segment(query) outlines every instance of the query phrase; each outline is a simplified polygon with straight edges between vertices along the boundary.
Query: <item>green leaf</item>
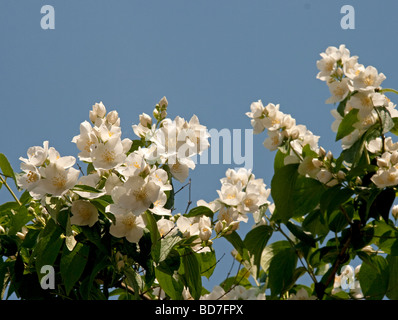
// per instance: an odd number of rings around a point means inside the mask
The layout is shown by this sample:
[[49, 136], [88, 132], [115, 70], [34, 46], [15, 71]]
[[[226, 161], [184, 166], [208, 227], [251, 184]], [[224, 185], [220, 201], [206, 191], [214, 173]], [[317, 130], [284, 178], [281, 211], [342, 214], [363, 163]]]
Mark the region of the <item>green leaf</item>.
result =
[[89, 251], [89, 247], [84, 245], [81, 243], [77, 243], [72, 251], [67, 250], [63, 250], [60, 265], [60, 271], [67, 295], [69, 295], [70, 292], [82, 274], [88, 260]]
[[181, 258], [181, 265], [179, 270], [179, 274], [181, 274], [184, 278], [187, 286], [192, 296], [196, 301], [201, 297], [202, 286], [200, 270], [200, 265], [197, 256], [191, 248], [185, 248], [180, 252]]
[[162, 271], [157, 268], [155, 271], [156, 278], [162, 290], [173, 300], [182, 300], [182, 292], [184, 288], [182, 281], [178, 281], [171, 275]]
[[273, 219], [285, 222], [292, 218], [298, 218], [303, 216], [313, 210], [318, 204], [321, 196], [325, 188], [319, 181], [299, 175], [297, 164], [291, 164], [281, 168], [275, 172], [274, 176], [271, 182], [271, 194], [276, 206], [276, 211], [273, 215]]
[[375, 109], [379, 116], [381, 123], [382, 127], [381, 130], [381, 134], [384, 134], [388, 132], [392, 129], [394, 128], [395, 124], [392, 118], [391, 117], [390, 113], [387, 109], [386, 107], [375, 107]]
[[236, 231], [234, 231], [228, 235], [224, 235], [224, 238], [228, 240], [238, 252], [242, 258], [247, 256], [247, 250], [245, 247], [244, 243], [239, 235]]
[[147, 227], [150, 233], [151, 241], [152, 242], [151, 249], [151, 253], [152, 257], [155, 262], [159, 262], [160, 256], [161, 244], [160, 239], [161, 239], [157, 225], [156, 221], [153, 215], [148, 211], [146, 211], [145, 218], [146, 216], [147, 223]]
[[275, 156], [274, 161], [274, 171], [276, 171], [281, 168], [284, 167], [284, 160], [288, 154], [289, 153], [285, 153], [280, 150], [278, 150]]
[[60, 251], [61, 247], [63, 243], [63, 239], [61, 236], [63, 231], [51, 218], [47, 223], [45, 228], [42, 231], [39, 236], [40, 237], [37, 245], [34, 251], [34, 255], [36, 258], [36, 269], [40, 279], [41, 277], [41, 270], [42, 266], [47, 265], [53, 266], [56, 259]]
[[12, 216], [11, 221], [11, 226], [9, 230], [9, 235], [14, 235], [18, 232], [21, 231], [22, 227], [24, 226], [35, 217], [27, 211], [29, 210], [24, 206], [21, 206], [17, 212]]
[[391, 134], [392, 132], [393, 134], [398, 136], [398, 118], [392, 118], [393, 124], [394, 122], [394, 127], [390, 130]]
[[261, 266], [265, 273], [269, 268], [270, 264], [274, 256], [279, 252], [285, 249], [287, 249], [291, 248], [290, 242], [283, 240], [280, 241], [276, 241], [265, 247], [262, 253], [261, 260]]
[[210, 277], [213, 273], [215, 269], [217, 261], [216, 259], [216, 255], [214, 250], [211, 250], [213, 251], [202, 253], [201, 253], [197, 256], [199, 263], [200, 261], [201, 276], [205, 276], [208, 280]]
[[389, 268], [389, 276], [387, 293], [387, 297], [391, 300], [398, 300], [398, 256], [394, 256], [388, 255], [387, 260]]
[[166, 258], [160, 261], [159, 265], [157, 267], [158, 270], [168, 274], [172, 276], [176, 270], [177, 271], [179, 269], [181, 261], [179, 252], [176, 249], [172, 249], [168, 254]]
[[142, 283], [142, 280], [140, 276], [131, 268], [125, 268], [124, 273], [126, 277], [127, 285], [131, 287], [133, 289], [134, 293], [134, 297], [137, 301], [138, 300], [140, 299], [139, 295], [141, 291], [140, 288], [139, 283]]
[[272, 258], [270, 262], [269, 269], [268, 287], [270, 288], [272, 297], [276, 297], [277, 295], [281, 295], [292, 287], [296, 268], [297, 260], [298, 259], [295, 250], [292, 248], [287, 248], [277, 252]]
[[366, 299], [371, 300], [381, 300], [385, 295], [388, 289], [389, 283], [389, 267], [386, 259], [381, 256], [372, 256], [368, 259], [363, 261], [359, 272], [357, 276], [359, 280], [362, 291]]
[[160, 242], [160, 247], [159, 262], [161, 262], [165, 260], [169, 254], [170, 252], [174, 247], [176, 245], [182, 240], [182, 238], [178, 236], [165, 236], [167, 237], [161, 239]]
[[257, 276], [259, 275], [261, 258], [264, 249], [273, 232], [273, 230], [270, 226], [262, 225], [257, 227], [256, 227], [248, 232], [243, 242], [245, 247], [247, 248], [250, 254], [254, 258], [253, 263], [257, 268]]
[[7, 177], [9, 177], [15, 180], [15, 175], [13, 170], [7, 158], [4, 154], [0, 153], [0, 168], [3, 174]]
[[357, 109], [353, 108], [348, 114], [344, 116], [339, 126], [336, 136], [336, 141], [337, 141], [345, 137], [351, 133], [355, 130], [354, 124], [358, 122], [358, 117], [357, 117], [359, 110], [360, 109]]
[[307, 232], [305, 232], [303, 228], [301, 226], [291, 223], [293, 222], [288, 221], [286, 224], [286, 225], [289, 230], [296, 238], [304, 243], [309, 246], [315, 248], [316, 246], [316, 242], [312, 235]]
[[184, 216], [188, 217], [201, 216], [203, 215], [213, 218], [214, 213], [212, 210], [205, 206], [199, 206], [192, 209], [186, 214]]
[[395, 256], [398, 256], [398, 232], [396, 228], [388, 224], [382, 220], [374, 221], [373, 226], [374, 224], [374, 242], [379, 248], [381, 250], [388, 254]]

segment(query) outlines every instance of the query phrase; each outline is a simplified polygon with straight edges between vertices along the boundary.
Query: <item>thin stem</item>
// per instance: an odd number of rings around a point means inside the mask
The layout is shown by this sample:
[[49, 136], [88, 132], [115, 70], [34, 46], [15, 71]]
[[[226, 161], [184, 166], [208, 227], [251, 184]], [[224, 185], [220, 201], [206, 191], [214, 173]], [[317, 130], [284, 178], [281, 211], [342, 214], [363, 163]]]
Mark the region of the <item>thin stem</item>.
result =
[[3, 179], [3, 176], [2, 178], [0, 174], [0, 180], [5, 186], [8, 190], [15, 200], [19, 205], [19, 206], [23, 205], [21, 203], [15, 194], [12, 190], [7, 183], [5, 179]]
[[391, 92], [397, 94], [398, 94], [398, 91], [394, 89], [390, 88], [384, 88], [386, 89], [382, 89], [378, 92], [382, 93], [387, 92]]

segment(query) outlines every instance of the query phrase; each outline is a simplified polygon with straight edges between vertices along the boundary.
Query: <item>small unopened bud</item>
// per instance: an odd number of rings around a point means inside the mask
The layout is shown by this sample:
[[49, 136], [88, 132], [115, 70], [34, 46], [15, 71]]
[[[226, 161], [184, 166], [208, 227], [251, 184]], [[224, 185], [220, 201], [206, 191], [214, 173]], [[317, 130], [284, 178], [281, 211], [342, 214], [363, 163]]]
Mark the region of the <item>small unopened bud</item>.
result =
[[217, 234], [219, 234], [224, 228], [224, 226], [222, 222], [220, 221], [219, 221], [215, 224], [214, 229]]
[[343, 180], [345, 179], [346, 175], [343, 171], [339, 170], [341, 171], [338, 171], [337, 176], [338, 179]]
[[167, 108], [168, 104], [168, 102], [166, 98], [167, 97], [163, 97], [159, 102], [158, 105], [162, 108]]
[[102, 102], [98, 103], [97, 103], [92, 106], [93, 109], [89, 112], [89, 117], [93, 124], [94, 123], [95, 123], [97, 118], [104, 118], [106, 114], [106, 109]]
[[398, 218], [398, 205], [394, 205], [392, 209], [392, 215], [396, 221]]
[[318, 153], [321, 158], [322, 156], [322, 158], [326, 156], [326, 150], [322, 147], [320, 147]]
[[4, 226], [3, 228], [0, 224], [0, 234], [4, 234], [5, 232]]
[[328, 151], [326, 155], [326, 157], [330, 162], [333, 158], [333, 155], [331, 151]]
[[150, 128], [152, 124], [152, 119], [148, 114], [144, 113], [140, 114], [142, 115], [139, 115], [140, 124], [144, 127], [148, 127]]
[[119, 119], [118, 112], [114, 110], [110, 112], [109, 112], [106, 117], [107, 122], [113, 125], [117, 124], [117, 123]]

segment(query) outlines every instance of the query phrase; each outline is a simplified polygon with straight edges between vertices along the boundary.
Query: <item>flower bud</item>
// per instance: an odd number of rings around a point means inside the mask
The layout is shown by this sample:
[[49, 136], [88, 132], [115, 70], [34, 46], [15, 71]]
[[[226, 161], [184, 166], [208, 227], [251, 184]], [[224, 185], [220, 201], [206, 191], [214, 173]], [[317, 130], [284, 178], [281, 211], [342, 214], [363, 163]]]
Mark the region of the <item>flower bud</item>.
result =
[[159, 102], [158, 104], [160, 107], [161, 108], [167, 108], [168, 104], [168, 102], [166, 98], [167, 97], [163, 97]]
[[97, 103], [91, 107], [93, 108], [89, 113], [89, 117], [92, 123], [95, 123], [97, 118], [104, 118], [106, 114], [106, 109], [102, 102], [98, 103]]
[[5, 232], [4, 226], [3, 228], [0, 224], [0, 234], [4, 234]]
[[140, 124], [144, 127], [148, 127], [150, 128], [152, 124], [152, 119], [148, 114], [144, 113], [140, 114], [142, 115], [139, 115]]
[[224, 226], [222, 222], [220, 221], [219, 221], [215, 224], [214, 229], [217, 234], [219, 234], [224, 228]]
[[106, 117], [107, 122], [111, 124], [111, 125], [115, 125], [119, 119], [118, 112], [114, 110], [110, 112], [109, 112]]
[[392, 209], [392, 215], [396, 221], [398, 218], [398, 205], [394, 205]]

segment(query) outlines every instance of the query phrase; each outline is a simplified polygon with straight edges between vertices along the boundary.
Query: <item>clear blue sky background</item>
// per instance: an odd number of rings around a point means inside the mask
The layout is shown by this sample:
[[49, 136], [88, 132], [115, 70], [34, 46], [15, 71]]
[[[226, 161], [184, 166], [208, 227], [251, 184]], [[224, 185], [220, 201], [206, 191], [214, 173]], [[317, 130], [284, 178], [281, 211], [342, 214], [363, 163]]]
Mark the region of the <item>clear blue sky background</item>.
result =
[[[63, 1], [59, 0], [1, 0], [0, 5], [0, 152], [6, 154], [15, 170], [19, 170], [19, 156], [25, 156], [29, 146], [41, 145], [45, 139], [63, 155], [78, 155], [78, 150], [71, 140], [78, 133], [80, 123], [88, 118], [89, 111], [95, 102], [103, 101], [108, 110], [117, 110], [121, 118], [123, 137], [135, 138], [131, 126], [142, 112], [151, 113], [155, 104], [164, 96], [169, 100], [169, 117], [181, 116], [188, 119], [194, 114], [210, 129], [251, 129], [250, 122], [245, 115], [253, 101], [280, 103], [282, 112], [290, 114], [316, 134], [321, 136], [320, 143], [325, 149], [339, 155], [340, 145], [335, 143], [330, 127], [333, 119], [329, 111], [334, 107], [323, 102], [330, 96], [325, 83], [316, 79], [318, 54], [330, 46], [346, 45], [353, 55], [358, 55], [361, 64], [374, 66], [388, 77], [382, 86], [398, 88], [397, 38], [398, 34], [398, 2], [394, 0], [373, 1], [369, 0], [325, 1], [305, 0], [277, 1], [255, 0], [246, 1], [228, 0], [211, 1], [175, 0], [162, 1], [108, 0]], [[192, 172], [192, 201], [203, 199], [210, 201], [217, 197], [216, 191], [227, 168], [238, 166], [233, 163], [200, 165]], [[254, 137], [254, 174], [270, 185], [274, 155], [262, 146], [265, 134]], [[231, 263], [229, 244], [222, 240], [215, 244], [219, 257], [226, 252], [210, 283], [204, 283], [209, 289], [223, 280]], [[355, 8], [355, 30], [344, 30], [340, 27], [341, 7], [348, 4]], [[41, 7], [47, 4], [55, 7], [55, 30], [41, 30]], [[188, 193], [180, 192], [181, 212], [185, 209]], [[10, 199], [3, 187], [0, 191], [0, 203]], [[251, 227], [251, 223], [241, 226], [241, 234], [246, 233]]]

